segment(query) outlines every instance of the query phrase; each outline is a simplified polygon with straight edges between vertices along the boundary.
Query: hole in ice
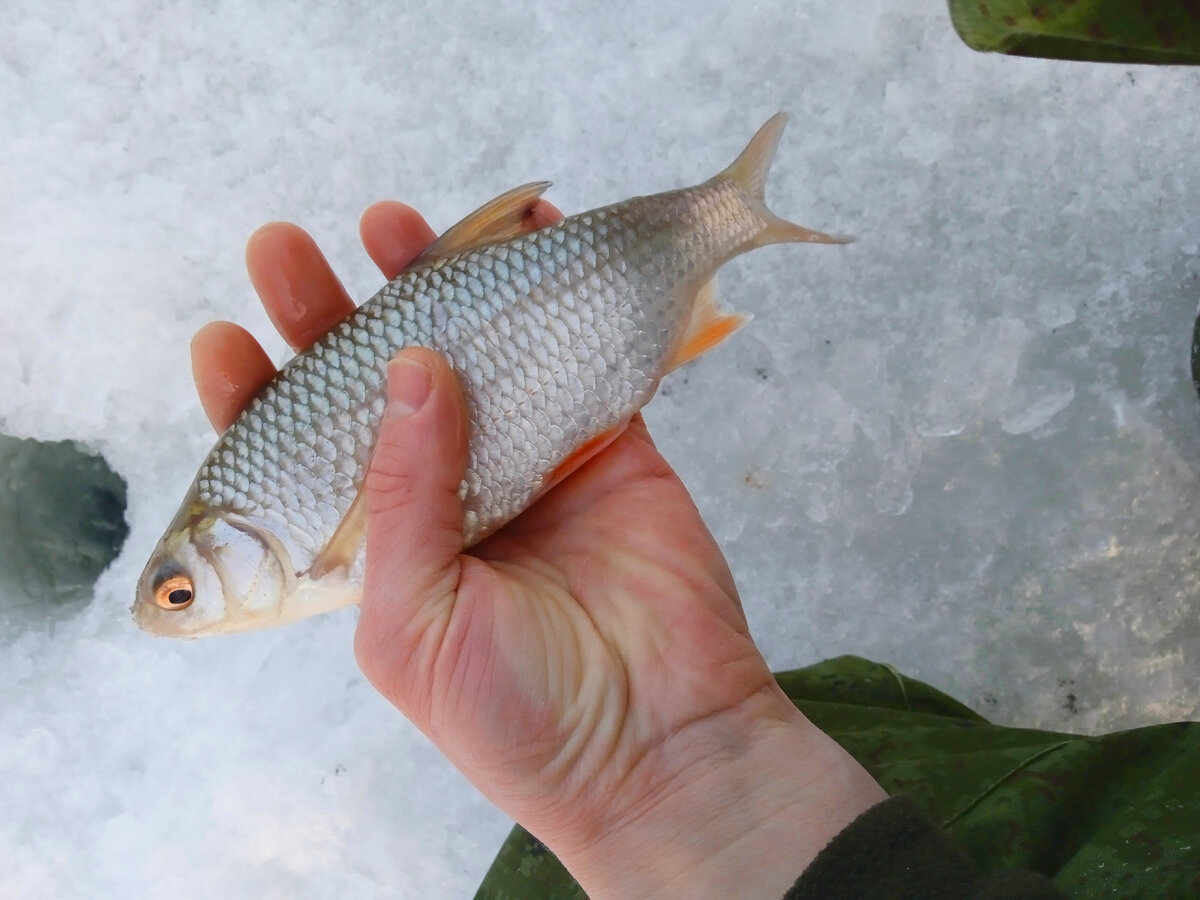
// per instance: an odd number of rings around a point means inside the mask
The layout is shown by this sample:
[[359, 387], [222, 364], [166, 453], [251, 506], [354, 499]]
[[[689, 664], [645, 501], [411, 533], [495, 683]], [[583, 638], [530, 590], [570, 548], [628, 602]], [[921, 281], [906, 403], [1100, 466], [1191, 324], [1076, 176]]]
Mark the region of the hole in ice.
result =
[[103, 458], [70, 441], [46, 442], [0, 435], [0, 572], [0, 617], [5, 623], [32, 625], [77, 609], [89, 598], [97, 577], [119, 552], [129, 532], [125, 519], [126, 483], [111, 470]]

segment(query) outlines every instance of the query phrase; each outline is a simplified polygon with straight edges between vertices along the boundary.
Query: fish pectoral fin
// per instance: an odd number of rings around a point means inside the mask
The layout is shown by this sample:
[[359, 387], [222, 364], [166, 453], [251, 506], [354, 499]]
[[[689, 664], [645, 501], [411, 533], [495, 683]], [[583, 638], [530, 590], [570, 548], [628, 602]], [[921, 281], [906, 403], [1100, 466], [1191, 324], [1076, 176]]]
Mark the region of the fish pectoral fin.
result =
[[552, 184], [548, 181], [525, 184], [505, 192], [477, 209], [438, 237], [415, 261], [425, 261], [489, 244], [502, 242], [529, 232], [528, 217], [540, 197]]
[[666, 371], [669, 372], [704, 354], [750, 321], [751, 316], [746, 314], [722, 312], [718, 307], [716, 295], [716, 281], [715, 277], [701, 286], [695, 293], [679, 344], [671, 352], [665, 361]]
[[366, 490], [360, 490], [330, 539], [314, 560], [308, 571], [309, 578], [316, 580], [339, 568], [349, 570], [361, 548], [365, 537], [367, 517]]

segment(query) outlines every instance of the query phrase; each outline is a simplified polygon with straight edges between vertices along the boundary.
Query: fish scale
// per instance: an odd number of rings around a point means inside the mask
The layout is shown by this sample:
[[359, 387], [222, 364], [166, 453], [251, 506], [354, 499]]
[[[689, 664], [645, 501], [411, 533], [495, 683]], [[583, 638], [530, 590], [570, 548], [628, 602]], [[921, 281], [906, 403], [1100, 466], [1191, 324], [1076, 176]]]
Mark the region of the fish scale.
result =
[[[625, 409], [651, 388], [646, 364], [672, 337], [665, 321], [623, 315], [620, 328], [597, 332], [555, 298], [563, 291], [579, 306], [630, 307], [633, 285], [606, 265], [571, 267], [562, 246], [565, 239], [593, 250], [599, 262], [612, 254], [593, 225], [567, 220], [542, 234], [516, 239], [503, 249], [507, 270], [526, 273], [528, 301], [509, 305], [477, 275], [485, 271], [494, 285], [493, 254], [479, 250], [445, 260], [428, 276], [405, 272], [304, 354], [291, 362], [220, 439], [217, 451], [201, 471], [198, 501], [253, 519], [273, 510], [317, 547], [330, 538], [362, 484], [385, 403], [385, 374], [388, 361], [403, 347], [424, 346], [443, 351], [462, 375], [471, 410], [472, 433], [463, 496], [467, 545], [525, 505], [555, 464], [553, 443], [542, 431], [553, 417], [564, 442], [581, 442], [615, 424], [616, 416], [600, 417], [588, 404], [582, 384], [563, 360], [584, 361], [598, 383], [615, 370], [621, 377], [618, 390], [597, 401]], [[495, 319], [506, 319], [506, 332], [523, 334], [533, 355], [518, 357], [518, 347], [487, 339]], [[358, 435], [335, 428], [334, 411], [349, 415], [353, 407], [366, 412]], [[289, 434], [296, 443], [274, 460], [254, 448], [280, 444], [280, 434]], [[259, 501], [250, 501], [237, 479], [250, 473], [265, 490]], [[632, 268], [648, 280], [663, 276], [652, 259]], [[593, 270], [607, 290], [589, 291], [587, 283]], [[309, 474], [303, 496], [294, 492], [301, 473]], [[642, 364], [625, 367], [619, 362], [633, 352]], [[358, 401], [344, 388], [334, 391], [332, 385], [357, 385]], [[442, 316], [421, 315], [420, 309], [436, 305]], [[637, 230], [637, 219], [625, 215], [622, 227]], [[529, 466], [513, 469], [508, 463], [524, 456]], [[599, 211], [592, 220], [606, 223], [610, 211]], [[433, 293], [433, 304], [424, 304], [417, 296]], [[603, 316], [603, 310], [589, 309], [592, 321]], [[343, 366], [348, 359], [358, 362], [349, 373]], [[689, 265], [681, 253], [676, 269]]]
[[720, 265], [737, 254], [767, 243], [837, 240], [778, 219], [762, 202], [763, 181], [784, 120], [778, 116], [766, 124], [730, 169], [699, 186], [631, 200], [571, 217], [535, 232], [518, 233], [520, 219], [545, 185], [529, 185], [502, 196], [452, 229], [410, 267], [281, 370], [218, 440], [140, 580], [134, 616], [148, 630], [187, 636], [275, 624], [356, 601], [361, 592], [365, 519], [358, 502], [386, 403], [386, 372], [389, 361], [404, 347], [423, 346], [442, 353], [461, 379], [470, 425], [467, 465], [461, 485], [464, 547], [469, 547], [528, 507], [537, 497], [617, 434], [652, 396], [664, 374], [722, 340], [745, 320], [717, 309], [708, 284]]

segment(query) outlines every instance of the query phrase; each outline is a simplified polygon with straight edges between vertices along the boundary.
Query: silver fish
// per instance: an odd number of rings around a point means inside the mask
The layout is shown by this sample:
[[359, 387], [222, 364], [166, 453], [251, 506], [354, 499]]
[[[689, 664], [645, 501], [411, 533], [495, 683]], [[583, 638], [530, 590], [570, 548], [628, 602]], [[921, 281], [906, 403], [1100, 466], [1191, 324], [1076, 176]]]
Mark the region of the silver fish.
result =
[[778, 218], [764, 204], [764, 182], [786, 119], [781, 113], [766, 122], [732, 166], [699, 186], [634, 199], [567, 218], [535, 232], [522, 233], [521, 220], [549, 183], [522, 186], [493, 200], [440, 237], [416, 262], [306, 351], [292, 359], [218, 439], [140, 578], [133, 613], [139, 625], [153, 633], [188, 637], [277, 625], [359, 601], [364, 561], [365, 504], [358, 501], [385, 404], [387, 362], [402, 348], [420, 345], [443, 353], [460, 376], [470, 411], [469, 460], [460, 491], [464, 509], [464, 544], [468, 548], [517, 515], [574, 468], [617, 436], [654, 394], [662, 376], [722, 341], [748, 319], [717, 307], [713, 279], [719, 267], [741, 253], [775, 242], [844, 242]]

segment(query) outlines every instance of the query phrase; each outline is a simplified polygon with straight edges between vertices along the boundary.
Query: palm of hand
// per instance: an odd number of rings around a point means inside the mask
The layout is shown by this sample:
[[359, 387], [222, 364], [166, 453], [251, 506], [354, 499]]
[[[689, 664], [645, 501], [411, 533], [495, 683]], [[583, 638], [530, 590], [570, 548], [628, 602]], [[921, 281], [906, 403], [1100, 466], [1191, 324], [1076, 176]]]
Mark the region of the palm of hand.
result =
[[[724, 740], [713, 722], [774, 683], [749, 635], [729, 570], [683, 486], [656, 450], [639, 415], [624, 435], [512, 523], [457, 560], [456, 578], [424, 612], [372, 598], [371, 572], [356, 647], [361, 665], [380, 690], [426, 732], [493, 801], [520, 820], [553, 823], [605, 815], [637, 818], [639, 803], [653, 804], [694, 755], [709, 753]], [[252, 279], [274, 323], [294, 347], [303, 348], [354, 307], [313, 242], [294, 225], [267, 225], [251, 239], [246, 256]], [[251, 335], [228, 323], [213, 323], [192, 342], [197, 388], [216, 428], [224, 429], [275, 370]], [[387, 277], [393, 277], [433, 238], [415, 211], [385, 202], [369, 209], [361, 222], [364, 244]], [[531, 216], [530, 228], [556, 220], [558, 212], [544, 202]]]
[[491, 799], [519, 819], [576, 833], [581, 818], [600, 830], [607, 821], [634, 819], [686, 773], [688, 760], [708, 756], [725, 737], [718, 717], [774, 683], [748, 632], [727, 566], [680, 481], [657, 452], [639, 419], [627, 434], [510, 525], [461, 558], [456, 592], [436, 624], [420, 622], [416, 634], [401, 634], [411, 623], [377, 621], [379, 606], [366, 607], [358, 641], [360, 661], [382, 691], [413, 719]]

